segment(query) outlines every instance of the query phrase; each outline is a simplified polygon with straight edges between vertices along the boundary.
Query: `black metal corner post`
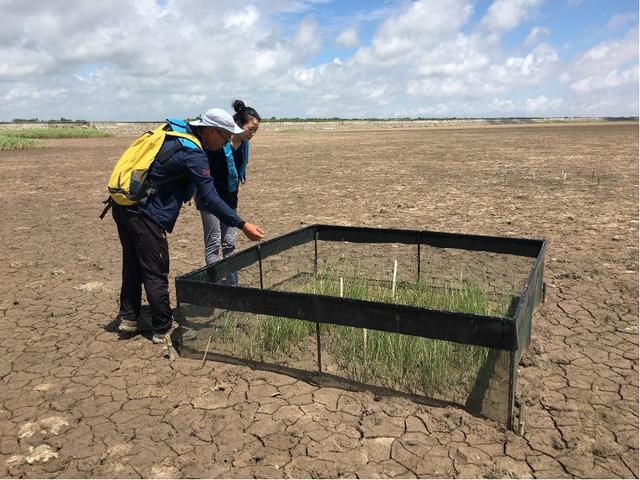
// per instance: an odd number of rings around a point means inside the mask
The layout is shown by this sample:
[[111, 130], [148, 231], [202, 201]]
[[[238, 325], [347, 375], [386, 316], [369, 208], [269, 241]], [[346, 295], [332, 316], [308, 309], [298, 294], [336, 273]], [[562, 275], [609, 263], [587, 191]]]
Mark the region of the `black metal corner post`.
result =
[[259, 244], [257, 245], [258, 261], [259, 265], [260, 285], [260, 290], [264, 289], [263, 276], [262, 258], [261, 249], [261, 245]]
[[184, 347], [183, 346], [183, 317], [184, 317], [181, 311], [180, 301], [178, 299], [176, 302], [176, 310], [179, 314], [178, 329], [178, 339], [180, 348]]
[[513, 419], [515, 399], [515, 387], [517, 370], [516, 359], [518, 351], [510, 351], [510, 362], [509, 383], [508, 414], [507, 425], [510, 430], [513, 430]]
[[[321, 355], [321, 340], [320, 323], [316, 318], [316, 332], [317, 350], [317, 354], [318, 372], [322, 372]], [[318, 227], [316, 227], [314, 231], [314, 278], [317, 278], [318, 262]]]

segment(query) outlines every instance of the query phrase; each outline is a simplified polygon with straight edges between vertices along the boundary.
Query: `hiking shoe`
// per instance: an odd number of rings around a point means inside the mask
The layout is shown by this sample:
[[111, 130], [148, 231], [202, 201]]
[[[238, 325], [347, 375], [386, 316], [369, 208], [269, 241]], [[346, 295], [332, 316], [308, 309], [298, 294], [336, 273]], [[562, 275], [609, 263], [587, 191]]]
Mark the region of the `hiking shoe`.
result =
[[130, 320], [122, 319], [118, 327], [118, 331], [120, 332], [127, 333], [134, 333], [138, 331], [138, 327], [137, 320]]
[[162, 344], [166, 343], [167, 336], [170, 340], [171, 335], [178, 325], [174, 320], [171, 326], [167, 331], [163, 332], [154, 332], [152, 338], [152, 342], [155, 344]]

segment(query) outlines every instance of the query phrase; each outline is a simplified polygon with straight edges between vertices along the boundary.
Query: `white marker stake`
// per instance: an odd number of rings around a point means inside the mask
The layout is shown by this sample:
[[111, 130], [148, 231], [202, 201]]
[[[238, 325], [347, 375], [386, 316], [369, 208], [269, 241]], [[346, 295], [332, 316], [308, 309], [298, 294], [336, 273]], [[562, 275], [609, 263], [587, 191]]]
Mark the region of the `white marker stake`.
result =
[[396, 290], [397, 270], [398, 263], [397, 260], [394, 260], [393, 278], [392, 283], [392, 297], [395, 297]]
[[344, 288], [343, 277], [340, 277], [340, 297], [343, 297], [344, 295]]
[[363, 334], [364, 352], [364, 362], [366, 365], [366, 361], [367, 339], [367, 330], [365, 327], [363, 330]]

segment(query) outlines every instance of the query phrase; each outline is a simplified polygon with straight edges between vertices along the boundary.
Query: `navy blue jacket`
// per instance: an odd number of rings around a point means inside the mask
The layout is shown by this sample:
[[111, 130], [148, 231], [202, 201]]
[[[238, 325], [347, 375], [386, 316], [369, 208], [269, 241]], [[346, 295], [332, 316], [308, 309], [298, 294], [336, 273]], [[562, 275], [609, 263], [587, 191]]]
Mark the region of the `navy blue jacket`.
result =
[[[230, 206], [221, 199], [216, 190], [210, 171], [207, 155], [199, 149], [186, 147], [181, 144], [180, 148], [167, 159], [164, 163], [154, 162], [149, 171], [147, 179], [152, 185], [156, 185], [156, 191], [150, 194], [146, 200], [136, 205], [137, 209], [148, 218], [159, 225], [168, 232], [172, 232], [180, 212], [182, 204], [190, 200], [193, 193], [193, 186], [197, 190], [198, 200], [198, 209], [210, 212], [226, 224], [235, 227], [242, 227], [245, 223]], [[174, 147], [178, 139], [168, 138], [165, 142], [160, 153]]]

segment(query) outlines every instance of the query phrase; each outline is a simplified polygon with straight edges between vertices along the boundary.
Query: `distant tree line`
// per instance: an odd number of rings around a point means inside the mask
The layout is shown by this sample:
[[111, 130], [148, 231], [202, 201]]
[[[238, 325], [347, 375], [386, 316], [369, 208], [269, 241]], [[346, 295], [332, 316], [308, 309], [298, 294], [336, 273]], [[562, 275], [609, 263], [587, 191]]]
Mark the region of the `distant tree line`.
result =
[[[375, 117], [353, 118], [329, 117], [331, 118], [309, 117], [302, 118], [298, 117], [277, 117], [273, 116], [268, 118], [261, 118], [265, 122], [327, 122], [350, 121], [363, 121], [380, 122], [403, 121], [444, 121], [459, 120], [514, 121], [529, 121], [546, 118], [544, 117], [441, 117], [393, 117], [383, 118]], [[72, 119], [61, 117], [57, 119], [41, 120], [37, 118], [16, 118], [12, 119], [11, 123], [84, 123], [88, 125], [89, 121], [82, 119]], [[638, 117], [600, 117], [607, 121], [638, 121]], [[563, 118], [566, 120], [570, 118], [592, 118], [590, 117], [566, 117], [548, 117], [551, 118]], [[189, 119], [187, 120], [192, 120], [196, 117]]]
[[364, 121], [381, 122], [404, 121], [442, 121], [461, 120], [470, 121], [475, 120], [498, 121], [530, 121], [548, 118], [562, 118], [566, 120], [574, 118], [602, 118], [608, 121], [638, 121], [638, 117], [570, 117], [566, 116], [562, 117], [454, 117], [393, 117], [383, 118], [375, 117], [353, 118], [347, 118], [333, 117], [329, 118], [309, 117], [302, 118], [298, 117], [277, 117], [273, 116], [268, 118], [261, 118], [265, 122], [325, 122], [348, 121]]
[[88, 121], [83, 119], [77, 119], [75, 120], [63, 117], [61, 117], [58, 119], [41, 120], [37, 118], [16, 118], [12, 119], [12, 123], [63, 123], [67, 122], [80, 123], [88, 123]]
[[263, 118], [262, 121], [269, 122], [325, 122], [348, 121], [422, 121], [451, 120], [464, 119], [459, 117], [392, 117], [388, 118], [370, 117], [349, 118], [333, 117], [328, 118], [324, 117], [321, 118], [317, 117], [307, 117], [303, 118], [297, 117], [275, 117], [273, 116], [269, 118]]

